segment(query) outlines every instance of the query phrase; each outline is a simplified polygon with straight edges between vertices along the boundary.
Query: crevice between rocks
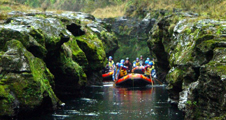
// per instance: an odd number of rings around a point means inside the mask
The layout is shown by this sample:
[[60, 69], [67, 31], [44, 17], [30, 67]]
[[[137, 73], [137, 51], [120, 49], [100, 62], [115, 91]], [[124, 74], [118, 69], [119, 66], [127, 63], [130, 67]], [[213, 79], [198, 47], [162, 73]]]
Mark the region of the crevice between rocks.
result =
[[158, 63], [157, 64], [160, 69], [161, 67], [161, 80], [165, 80], [165, 78], [167, 74], [170, 69], [169, 66], [168, 55], [165, 51], [165, 50], [164, 46], [162, 42], [158, 42], [153, 49], [154, 54], [155, 53], [158, 60]]
[[67, 27], [67, 31], [68, 29], [76, 38], [76, 36], [80, 36], [85, 34], [85, 32], [81, 30], [81, 26], [77, 25], [74, 23], [73, 23], [70, 25], [65, 26]]
[[198, 79], [200, 75], [200, 67], [193, 67], [193, 69], [195, 73], [195, 80], [199, 80]]
[[206, 58], [208, 62], [212, 60], [213, 56], [213, 51], [211, 50], [212, 51], [208, 51], [206, 54]]

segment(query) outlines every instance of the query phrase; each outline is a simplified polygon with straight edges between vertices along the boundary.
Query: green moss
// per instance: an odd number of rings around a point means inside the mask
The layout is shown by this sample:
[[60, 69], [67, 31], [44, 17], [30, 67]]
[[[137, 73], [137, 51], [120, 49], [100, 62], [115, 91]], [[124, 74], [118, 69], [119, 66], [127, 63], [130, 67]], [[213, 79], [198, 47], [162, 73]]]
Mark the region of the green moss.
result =
[[209, 63], [204, 66], [208, 67], [211, 71], [209, 72], [214, 73], [216, 73], [220, 75], [225, 75], [226, 71], [226, 68], [225, 63], [220, 63], [216, 61], [210, 61]]
[[71, 57], [64, 56], [66, 55], [64, 53], [60, 53], [60, 62], [64, 65], [62, 66], [61, 67], [63, 74], [66, 74], [64, 75], [69, 74], [66, 72], [72, 73], [76, 76], [74, 76], [75, 78], [73, 79], [77, 79], [80, 81], [78, 82], [81, 86], [84, 85], [87, 81], [87, 77], [81, 66], [74, 61], [73, 61]]
[[88, 59], [90, 69], [93, 70], [98, 70], [102, 69], [104, 60], [106, 57], [106, 56], [103, 45], [101, 41], [97, 36], [93, 36], [93, 33], [89, 33], [87, 34], [82, 36], [76, 37], [77, 42], [79, 46], [84, 52], [86, 54], [86, 58]]
[[0, 99], [1, 97], [0, 102], [0, 112], [1, 110], [0, 114], [1, 116], [6, 115], [13, 115], [14, 113], [12, 106], [12, 104], [15, 99], [10, 93], [10, 90], [9, 90], [7, 85], [0, 85]]
[[36, 15], [35, 16], [35, 17], [42, 18], [46, 18], [46, 15], [44, 14], [38, 14]]
[[184, 71], [178, 68], [174, 68], [173, 72], [172, 70], [169, 74], [167, 74], [166, 78], [167, 82], [171, 85], [176, 86], [180, 88], [182, 87], [181, 84], [182, 84], [183, 76]]
[[171, 36], [173, 34], [174, 30], [175, 24], [170, 24], [169, 29], [168, 27], [168, 32]]
[[210, 39], [212, 40], [208, 40], [201, 42], [203, 43], [198, 44], [197, 46], [201, 51], [205, 53], [206, 52], [210, 51], [217, 47], [221, 47], [222, 46], [223, 48], [224, 44], [224, 41], [226, 40], [222, 39]]
[[6, 92], [5, 87], [6, 86], [0, 85], [0, 98], [6, 98], [8, 94], [8, 92]]
[[[70, 51], [72, 52], [68, 54], [72, 54], [72, 59], [78, 63], [79, 63], [80, 67], [81, 65], [83, 69], [84, 68], [85, 71], [88, 65], [88, 61], [85, 54], [80, 48], [77, 43], [76, 39], [73, 37], [72, 39], [65, 43], [65, 47], [67, 47], [64, 49], [67, 49], [68, 46], [69, 51]], [[64, 50], [66, 51], [68, 50]]]
[[[14, 111], [10, 107], [15, 98], [9, 93], [13, 93], [17, 99], [20, 103], [20, 108], [21, 110], [26, 109], [26, 110], [33, 109], [41, 104], [43, 98], [48, 96], [52, 99], [52, 104], [55, 105], [59, 102], [58, 98], [56, 97], [49, 83], [53, 78], [53, 76], [46, 67], [44, 62], [40, 59], [35, 57], [29, 52], [27, 51], [20, 41], [16, 40], [13, 40], [6, 42], [6, 51], [11, 49], [14, 49], [15, 53], [11, 55], [15, 56], [16, 58], [18, 53], [21, 56], [17, 56], [19, 57], [23, 56], [30, 68], [26, 68], [26, 71], [21, 72], [9, 69], [6, 73], [3, 68], [3, 75], [0, 81], [2, 84], [6, 85], [8, 89], [7, 98], [0, 100], [1, 103], [5, 103], [7, 102], [9, 104], [1, 105], [0, 108], [1, 108], [5, 109], [5, 105], [7, 105], [9, 111]], [[0, 112], [0, 114], [2, 114], [11, 115], [8, 113], [4, 113]], [[3, 90], [1, 88], [1, 92], [5, 94]], [[21, 64], [20, 61], [18, 61], [18, 64]], [[45, 92], [49, 94], [45, 95], [44, 94]], [[10, 63], [10, 58], [9, 61]]]
[[226, 116], [226, 114], [216, 117], [215, 117], [210, 120], [225, 120]]
[[203, 35], [196, 40], [196, 44], [199, 44], [206, 40], [210, 40], [214, 38], [214, 35], [210, 34], [205, 34], [207, 35]]
[[45, 46], [45, 38], [44, 34], [43, 34], [41, 29], [35, 29], [34, 26], [31, 26], [31, 30], [29, 34], [42, 46]]
[[187, 26], [183, 32], [185, 32], [187, 34], [193, 33], [192, 32], [191, 28], [188, 27]]
[[[29, 36], [23, 33], [25, 32], [22, 31], [20, 32], [16, 30], [6, 28], [0, 28], [0, 37], [1, 35], [0, 40], [0, 49], [1, 51], [4, 47], [7, 41], [11, 40], [12, 39], [16, 39], [20, 41], [25, 47], [29, 45], [28, 40], [29, 40]], [[16, 29], [16, 25], [15, 28]]]
[[102, 41], [104, 49], [107, 54], [113, 50], [117, 48], [118, 48], [118, 39], [114, 33], [107, 32], [103, 30], [102, 30], [100, 34], [100, 38]]

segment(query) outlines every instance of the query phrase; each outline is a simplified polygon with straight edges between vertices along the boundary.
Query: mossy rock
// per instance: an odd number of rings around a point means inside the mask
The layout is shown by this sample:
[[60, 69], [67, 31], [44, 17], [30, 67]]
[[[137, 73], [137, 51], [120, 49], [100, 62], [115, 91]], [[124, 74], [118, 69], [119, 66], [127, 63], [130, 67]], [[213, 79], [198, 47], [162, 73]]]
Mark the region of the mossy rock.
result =
[[169, 73], [167, 74], [166, 79], [169, 84], [171, 87], [174, 86], [179, 87], [177, 88], [182, 88], [183, 75], [185, 71], [184, 71], [177, 67], [178, 68], [175, 68], [171, 69]]
[[107, 55], [114, 53], [117, 48], [118, 50], [118, 39], [114, 33], [107, 32], [105, 31], [101, 31], [99, 39], [100, 38], [103, 42], [104, 49]]
[[70, 49], [71, 45], [69, 48], [66, 44], [68, 43], [65, 43], [60, 50], [61, 51], [57, 51], [52, 54], [49, 55], [46, 62], [48, 63], [48, 66], [51, 71], [54, 75], [56, 79], [55, 78], [55, 82], [56, 86], [54, 90], [58, 94], [64, 95], [66, 93], [74, 94], [74, 91], [76, 91], [87, 82], [87, 77], [84, 71], [83, 72], [83, 67], [73, 60], [73, 55], [72, 53], [74, 49]]
[[[73, 75], [75, 82], [77, 78], [78, 82], [78, 83], [74, 82], [74, 85], [77, 85], [79, 83], [79, 85], [82, 85], [80, 86], [84, 85], [85, 82], [87, 82], [86, 74], [84, 72], [81, 66], [77, 63], [70, 57], [65, 56], [65, 54], [61, 52], [60, 54], [59, 61], [62, 66], [60, 66], [61, 69], [63, 74], [68, 75], [66, 74], [70, 75], [71, 73], [71, 77]], [[61, 84], [63, 84], [68, 83], [64, 80], [65, 82]]]
[[74, 61], [78, 63], [79, 63], [80, 66], [82, 66], [83, 70], [86, 71], [88, 66], [88, 61], [85, 54], [82, 50], [78, 45], [76, 39], [73, 37], [72, 39], [65, 43], [64, 42], [63, 49], [65, 49], [64, 51], [68, 53], [65, 53], [69, 55], [67, 56], [71, 56], [73, 60]]
[[63, 43], [68, 41], [69, 39], [68, 37], [69, 35], [66, 30], [64, 25], [63, 24], [62, 25], [60, 20], [53, 18], [42, 18], [30, 16], [27, 16], [23, 17], [16, 17], [10, 18], [6, 21], [6, 25], [2, 26], [0, 26], [0, 33], [2, 37], [0, 39], [1, 45], [4, 45], [6, 41], [10, 40], [11, 39], [15, 39], [20, 40], [23, 45], [31, 52], [36, 56], [40, 58], [45, 58], [48, 51], [52, 51], [58, 49]]
[[101, 41], [95, 34], [91, 33], [87, 33], [86, 35], [81, 35], [83, 36], [76, 37], [77, 42], [79, 46], [84, 52], [85, 53], [89, 63], [89, 68], [92, 70], [100, 70], [102, 69], [104, 65], [104, 61], [106, 58], [106, 56], [103, 45]]
[[24, 30], [22, 24], [21, 26], [15, 25], [5, 25], [7, 26], [0, 25], [0, 37], [1, 35], [0, 40], [1, 44], [0, 45], [1, 45], [0, 49], [2, 50], [4, 47], [7, 41], [10, 41], [11, 39], [15, 39], [19, 40], [26, 48], [29, 44], [29, 34], [28, 36], [26, 32], [28, 31], [25, 28]]
[[[6, 51], [5, 52], [1, 57], [0, 61], [3, 66], [2, 67], [1, 75], [0, 80], [1, 91], [1, 95], [4, 98], [0, 100], [2, 104], [0, 108], [2, 109], [0, 113], [0, 115], [4, 115], [13, 116], [14, 114], [14, 108], [19, 107], [21, 111], [25, 110], [25, 111], [34, 109], [41, 105], [42, 102], [44, 98], [48, 97], [52, 100], [51, 101], [47, 101], [54, 106], [58, 104], [56, 103], [60, 102], [58, 98], [57, 98], [50, 85], [50, 81], [51, 83], [53, 79], [53, 76], [49, 71], [44, 62], [40, 59], [35, 57], [29, 52], [25, 48], [20, 41], [16, 40], [11, 40], [7, 42], [6, 43], [4, 51]], [[8, 63], [12, 63], [9, 65], [17, 66], [16, 68], [5, 66], [4, 65]]]

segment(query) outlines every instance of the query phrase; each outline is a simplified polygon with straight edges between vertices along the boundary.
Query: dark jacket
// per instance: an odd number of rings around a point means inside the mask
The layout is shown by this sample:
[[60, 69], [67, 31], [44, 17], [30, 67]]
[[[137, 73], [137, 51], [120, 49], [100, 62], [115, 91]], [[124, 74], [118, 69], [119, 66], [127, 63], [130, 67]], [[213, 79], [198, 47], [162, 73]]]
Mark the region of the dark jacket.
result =
[[128, 67], [128, 72], [130, 72], [132, 68], [132, 64], [130, 62], [126, 63], [126, 61], [124, 65]]

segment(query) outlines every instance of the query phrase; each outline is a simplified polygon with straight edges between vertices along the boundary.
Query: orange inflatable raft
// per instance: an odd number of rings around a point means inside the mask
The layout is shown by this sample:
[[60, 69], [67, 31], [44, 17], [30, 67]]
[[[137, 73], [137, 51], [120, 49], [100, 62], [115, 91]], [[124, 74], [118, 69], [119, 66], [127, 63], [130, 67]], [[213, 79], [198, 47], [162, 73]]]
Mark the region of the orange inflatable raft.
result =
[[149, 78], [141, 74], [135, 74], [131, 73], [133, 74], [129, 74], [117, 80], [115, 83], [117, 86], [121, 86], [136, 87], [140, 87], [145, 86], [149, 84], [153, 84], [153, 83], [152, 79]]
[[144, 66], [136, 66], [136, 67], [132, 69], [132, 73], [135, 73], [144, 74]]
[[103, 80], [112, 80], [112, 76], [114, 71], [110, 71], [110, 72], [103, 74], [102, 73]]

